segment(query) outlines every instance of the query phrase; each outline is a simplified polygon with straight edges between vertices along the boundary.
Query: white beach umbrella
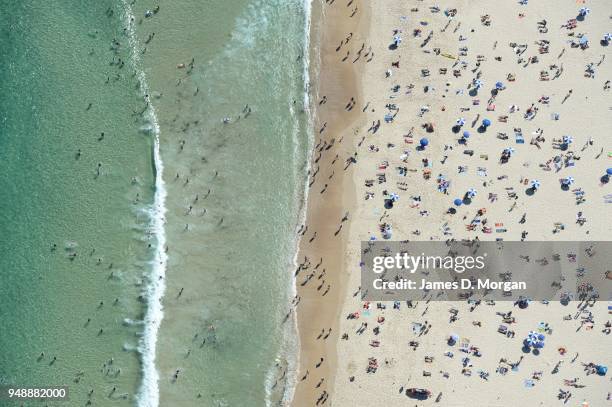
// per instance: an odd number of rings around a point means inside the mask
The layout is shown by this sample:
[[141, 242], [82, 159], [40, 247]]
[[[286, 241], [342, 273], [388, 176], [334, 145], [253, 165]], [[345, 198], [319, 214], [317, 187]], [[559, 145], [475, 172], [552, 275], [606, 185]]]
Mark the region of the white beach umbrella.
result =
[[396, 201], [400, 199], [399, 195], [395, 193], [391, 193], [390, 195], [390, 199], [394, 201]]
[[473, 83], [476, 89], [480, 89], [484, 84], [480, 79], [475, 79]]
[[575, 181], [573, 177], [569, 176], [562, 180], [562, 183], [566, 185], [572, 185]]
[[469, 198], [474, 198], [477, 194], [477, 193], [476, 189], [473, 188], [469, 188], [466, 194]]
[[587, 16], [590, 12], [591, 11], [590, 9], [586, 7], [583, 7], [579, 9], [579, 15], [583, 17]]
[[573, 143], [573, 138], [570, 136], [563, 136], [562, 140], [564, 144], [569, 144]]
[[612, 41], [612, 33], [605, 33], [603, 37], [603, 41], [607, 44]]
[[531, 185], [532, 189], [537, 190], [539, 189], [541, 184], [539, 180], [535, 180], [535, 179], [531, 181]]
[[464, 118], [460, 118], [456, 120], [456, 124], [459, 126], [461, 126], [465, 125], [466, 121]]
[[514, 154], [515, 150], [514, 148], [510, 147], [503, 150], [503, 151], [509, 155], [512, 156]]

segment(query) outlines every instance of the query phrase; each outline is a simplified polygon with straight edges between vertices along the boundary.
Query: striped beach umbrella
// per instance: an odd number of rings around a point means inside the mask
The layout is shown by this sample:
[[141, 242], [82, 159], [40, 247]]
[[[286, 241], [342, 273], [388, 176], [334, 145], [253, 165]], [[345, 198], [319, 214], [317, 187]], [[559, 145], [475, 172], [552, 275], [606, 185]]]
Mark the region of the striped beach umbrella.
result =
[[460, 118], [456, 120], [456, 122], [457, 126], [461, 126], [465, 125], [466, 121], [465, 118]]
[[612, 40], [612, 33], [605, 33], [603, 37], [603, 41], [605, 44], [609, 44]]
[[527, 338], [534, 342], [538, 341], [538, 333], [534, 331], [530, 331]]
[[511, 156], [514, 154], [515, 150], [514, 148], [510, 147], [509, 147], [505, 149], [504, 148], [503, 152]]
[[535, 179], [531, 181], [531, 186], [533, 190], [538, 190], [540, 188], [541, 184], [539, 180], [535, 180]]
[[585, 17], [589, 14], [591, 10], [590, 9], [586, 7], [583, 7], [579, 9], [579, 15], [583, 17]]
[[396, 201], [400, 199], [399, 195], [395, 193], [391, 193], [390, 195], [390, 199], [394, 201]]
[[575, 181], [573, 177], [569, 176], [562, 180], [562, 184], [567, 185], [572, 185]]
[[468, 189], [467, 194], [466, 192], [467, 197], [472, 198], [474, 198], [477, 194], [477, 193], [476, 189], [472, 188], [469, 188], [471, 189]]
[[485, 84], [479, 79], [475, 79], [473, 83], [476, 89], [480, 89]]
[[569, 144], [573, 143], [573, 137], [569, 136], [565, 135], [567, 136], [563, 136], [562, 141], [565, 144]]
[[526, 337], [524, 341], [524, 344], [528, 346], [534, 346], [537, 341], [538, 341], [537, 337], [537, 333], [533, 332], [535, 331], [530, 331]]

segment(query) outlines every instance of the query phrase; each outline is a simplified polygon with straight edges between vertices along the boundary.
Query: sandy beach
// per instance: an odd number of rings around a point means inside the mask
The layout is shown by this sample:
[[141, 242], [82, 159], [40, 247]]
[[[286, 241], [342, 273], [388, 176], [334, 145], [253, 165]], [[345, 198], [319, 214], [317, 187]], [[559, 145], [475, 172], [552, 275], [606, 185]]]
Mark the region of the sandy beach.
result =
[[[372, 2], [322, 2], [317, 86], [313, 91], [316, 136], [305, 229], [300, 245], [297, 311], [301, 345], [300, 367], [294, 405], [476, 405], [480, 406], [535, 405], [609, 405], [610, 378], [593, 372], [594, 366], [611, 365], [608, 344], [610, 329], [607, 298], [591, 304], [531, 301], [524, 310], [507, 301], [474, 303], [437, 301], [369, 303], [360, 300], [360, 242], [384, 239], [383, 229], [395, 241], [466, 239], [517, 241], [609, 241], [612, 230], [609, 213], [610, 185], [604, 176], [611, 165], [609, 74], [609, 47], [603, 40], [610, 24], [605, 1], [567, 2], [506, 2], [466, 1]], [[539, 328], [547, 337], [546, 348], [537, 355], [522, 351], [524, 337]], [[424, 401], [408, 397], [408, 388], [427, 388], [432, 395]], [[506, 319], [511, 335], [497, 332]], [[456, 344], [449, 345], [449, 335], [456, 335]]]
[[[346, 286], [345, 257], [338, 254], [347, 246], [346, 237], [350, 215], [355, 200], [352, 167], [345, 159], [356, 151], [351, 141], [365, 124], [361, 111], [356, 107], [361, 101], [359, 79], [363, 64], [345, 64], [338, 60], [338, 47], [345, 49], [339, 44], [362, 44], [368, 30], [368, 19], [367, 8], [351, 16], [353, 9], [327, 8], [319, 2], [313, 2], [311, 54], [313, 61], [311, 68], [313, 79], [312, 99], [315, 131], [317, 135], [311, 159], [307, 212], [308, 226], [302, 225], [297, 232], [300, 237], [298, 260], [299, 264], [295, 274], [297, 290], [296, 304], [300, 342], [300, 368], [294, 402], [301, 404], [320, 396], [324, 392], [330, 392], [333, 381], [328, 381], [335, 368], [335, 345], [338, 339], [336, 325], [339, 315], [339, 309], [344, 293], [336, 288]], [[326, 359], [321, 362], [321, 355], [327, 355]], [[356, 57], [348, 55], [351, 60]]]

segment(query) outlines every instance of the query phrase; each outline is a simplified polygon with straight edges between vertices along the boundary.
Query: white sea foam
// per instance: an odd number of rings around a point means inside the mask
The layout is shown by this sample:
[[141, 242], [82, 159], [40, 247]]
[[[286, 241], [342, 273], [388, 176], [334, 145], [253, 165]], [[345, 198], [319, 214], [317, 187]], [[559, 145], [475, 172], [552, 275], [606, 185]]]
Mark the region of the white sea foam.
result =
[[159, 126], [154, 106], [151, 102], [146, 76], [141, 66], [140, 55], [140, 46], [134, 27], [135, 20], [131, 6], [128, 1], [123, 0], [124, 11], [123, 15], [124, 23], [127, 28], [127, 38], [131, 53], [131, 64], [137, 75], [143, 97], [148, 106], [146, 112], [147, 124], [141, 128], [153, 136], [153, 156], [155, 168], [155, 191], [153, 204], [150, 209], [151, 229], [156, 240], [154, 256], [146, 290], [147, 309], [144, 321], [143, 333], [139, 342], [138, 349], [141, 355], [142, 373], [142, 379], [137, 399], [137, 405], [141, 407], [157, 407], [159, 403], [159, 375], [155, 365], [157, 336], [160, 324], [163, 318], [162, 300], [165, 289], [165, 275], [167, 260], [167, 255], [165, 251], [166, 241], [164, 226], [166, 209], [165, 204], [167, 193], [163, 179], [163, 164], [160, 153]]
[[[311, 156], [313, 148], [313, 116], [310, 107], [310, 74], [311, 22], [312, 0], [304, 0], [304, 22], [303, 65], [303, 103], [307, 118], [307, 126], [308, 154], [306, 160], [305, 170], [307, 175], [311, 168]], [[284, 405], [289, 405], [293, 399], [296, 387], [300, 357], [300, 347], [299, 332], [296, 315], [292, 312], [290, 331], [286, 334], [281, 353], [287, 355], [287, 381], [282, 401]], [[291, 264], [292, 268], [289, 273], [292, 277], [290, 288], [291, 299], [295, 298], [297, 294], [297, 281], [294, 276], [294, 271], [298, 264], [299, 237], [294, 240], [294, 252]], [[306, 218], [308, 191], [308, 177], [304, 177], [303, 182], [302, 203], [297, 224], [303, 225]], [[300, 132], [294, 132], [294, 157], [298, 161]], [[268, 397], [266, 400], [268, 407], [271, 403]], [[293, 169], [297, 170], [297, 164]]]

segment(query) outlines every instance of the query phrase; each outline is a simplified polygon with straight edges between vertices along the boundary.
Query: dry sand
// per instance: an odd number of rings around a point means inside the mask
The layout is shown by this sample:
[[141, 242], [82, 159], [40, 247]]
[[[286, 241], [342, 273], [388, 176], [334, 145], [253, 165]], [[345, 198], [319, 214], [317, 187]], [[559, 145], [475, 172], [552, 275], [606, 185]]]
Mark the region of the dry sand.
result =
[[[602, 331], [609, 319], [605, 300], [579, 314], [576, 302], [567, 306], [534, 302], [524, 311], [507, 302], [479, 306], [471, 312], [467, 303], [423, 302], [396, 310], [388, 302], [384, 311], [371, 304], [370, 314], [348, 320], [346, 315], [364, 309], [359, 294], [359, 242], [381, 236], [379, 225], [384, 222], [393, 225], [393, 240], [497, 239], [520, 240], [524, 231], [526, 240], [612, 240], [610, 208], [603, 197], [612, 192], [610, 184], [602, 185], [599, 179], [612, 164], [608, 153], [612, 151], [609, 89], [604, 89], [611, 73], [608, 49], [598, 43], [609, 27], [609, 2], [531, 1], [527, 3], [479, 1], [384, 1], [323, 4], [319, 97], [327, 94], [328, 102], [317, 106], [316, 130], [328, 121], [320, 140], [344, 137], [336, 171], [357, 151], [356, 163], [331, 184], [324, 175], [336, 153], [324, 151], [308, 198], [307, 232], [302, 240], [300, 261], [307, 255], [312, 265], [296, 277], [301, 299], [298, 316], [302, 347], [299, 380], [309, 371], [307, 378], [299, 382], [293, 405], [314, 405], [319, 398], [328, 405], [431, 405], [441, 392], [440, 405], [458, 406], [563, 405], [557, 398], [560, 389], [573, 393], [566, 405], [609, 405], [610, 376], [585, 375], [583, 363], [612, 364], [609, 349], [610, 337]], [[538, 356], [521, 352], [522, 339], [543, 320], [553, 328], [544, 351]], [[482, 357], [469, 356], [471, 377], [462, 373], [462, 358], [468, 355], [445, 343], [451, 331], [480, 349]], [[357, 105], [349, 114], [341, 109], [352, 95], [344, 84], [351, 70], [358, 75]], [[502, 318], [495, 313], [513, 311], [515, 338], [508, 338], [496, 332]], [[572, 150], [575, 165], [547, 171], [540, 165]], [[454, 198], [462, 197], [469, 187], [478, 191], [471, 205], [459, 207], [455, 215], [446, 214]], [[480, 225], [470, 232], [466, 228], [478, 209], [483, 207], [492, 233], [485, 233]], [[425, 402], [407, 398], [404, 389], [413, 387], [429, 388], [434, 396]], [[319, 269], [324, 268], [332, 289], [325, 299], [317, 295]], [[560, 28], [585, 5], [593, 11], [573, 29]], [[517, 370], [503, 375], [496, 372], [501, 358], [517, 363], [524, 356]], [[375, 55], [371, 62], [352, 62], [363, 42]], [[495, 111], [487, 111], [490, 91], [499, 80], [507, 87], [495, 97]], [[553, 148], [553, 140], [569, 134], [574, 140], [566, 152]], [[383, 208], [384, 190], [400, 195], [392, 210]], [[450, 181], [448, 196], [436, 190], [438, 173]], [[400, 108], [392, 123], [383, 122], [389, 102]], [[570, 46], [584, 32], [591, 42], [586, 50]], [[426, 336], [413, 333], [413, 322], [432, 324]], [[499, 164], [501, 151], [510, 146], [516, 150], [507, 164]], [[324, 261], [305, 288], [299, 285], [323, 256]], [[528, 183], [536, 178], [542, 185], [532, 197], [525, 193]], [[468, 94], [478, 73], [484, 84], [475, 97]], [[559, 180], [570, 175], [576, 180], [569, 191], [562, 191]], [[458, 136], [450, 130], [460, 116], [467, 120]], [[389, 50], [395, 28], [403, 40], [396, 50]], [[377, 373], [366, 373], [369, 356], [377, 359]], [[467, 147], [457, 143], [463, 129], [471, 132]], [[484, 117], [493, 122], [484, 134], [476, 131]], [[344, 211], [351, 213], [338, 236], [334, 237]], [[537, 129], [544, 129], [539, 147], [530, 143]], [[424, 152], [414, 148], [423, 136], [431, 141]], [[362, 21], [355, 23], [346, 17], [356, 6]], [[519, 56], [509, 43], [526, 44], [528, 49]], [[315, 339], [322, 329], [334, 329], [326, 341]], [[531, 121], [523, 116], [532, 104], [539, 110]], [[580, 187], [586, 200], [577, 206], [574, 190]], [[526, 143], [515, 144], [515, 128], [520, 128]], [[539, 53], [539, 40], [549, 41], [548, 53]], [[352, 40], [336, 52], [337, 45], [352, 31]], [[457, 308], [459, 320], [449, 323], [450, 309]], [[537, 21], [546, 19], [548, 32], [539, 32]], [[585, 77], [585, 67], [593, 62], [594, 77]], [[565, 385], [563, 380], [578, 378], [578, 388]], [[435, 131], [427, 133], [420, 125], [433, 122]], [[367, 129], [380, 119], [380, 129], [374, 134]], [[579, 210], [587, 221], [583, 226], [576, 222]], [[445, 9], [458, 9], [453, 19], [445, 15]], [[407, 176], [398, 175], [397, 167], [407, 167]], [[589, 312], [595, 323], [582, 325]], [[378, 184], [378, 173], [385, 173], [386, 182]], [[549, 81], [540, 80], [542, 70], [548, 72]], [[365, 321], [369, 324], [362, 334], [356, 333]], [[419, 118], [420, 107], [428, 105], [428, 111]], [[518, 105], [519, 112], [509, 113], [510, 105]], [[563, 224], [563, 230], [554, 231], [556, 221]], [[542, 371], [540, 379], [532, 379], [534, 372]], [[381, 342], [379, 347], [370, 346], [372, 339]], [[497, 138], [498, 133], [506, 133], [508, 140]], [[565, 355], [559, 355], [558, 347], [567, 348]], [[467, 55], [460, 55], [460, 47], [467, 47]], [[474, 151], [472, 157], [463, 153], [466, 148]], [[319, 369], [315, 367], [322, 356], [325, 360]], [[415, 351], [408, 342], [419, 341]], [[373, 193], [373, 199], [364, 200], [366, 193]], [[489, 26], [480, 20], [488, 14]], [[327, 193], [318, 193], [327, 182]], [[450, 349], [455, 357], [443, 356]], [[341, 61], [350, 49], [349, 60]], [[433, 37], [422, 46], [431, 31]], [[533, 388], [524, 385], [531, 378]], [[560, 360], [558, 372], [551, 373]], [[316, 230], [316, 240], [308, 243]], [[315, 387], [324, 376], [323, 386]], [[338, 338], [346, 332], [348, 340]], [[419, 205], [411, 198], [419, 196]]]

